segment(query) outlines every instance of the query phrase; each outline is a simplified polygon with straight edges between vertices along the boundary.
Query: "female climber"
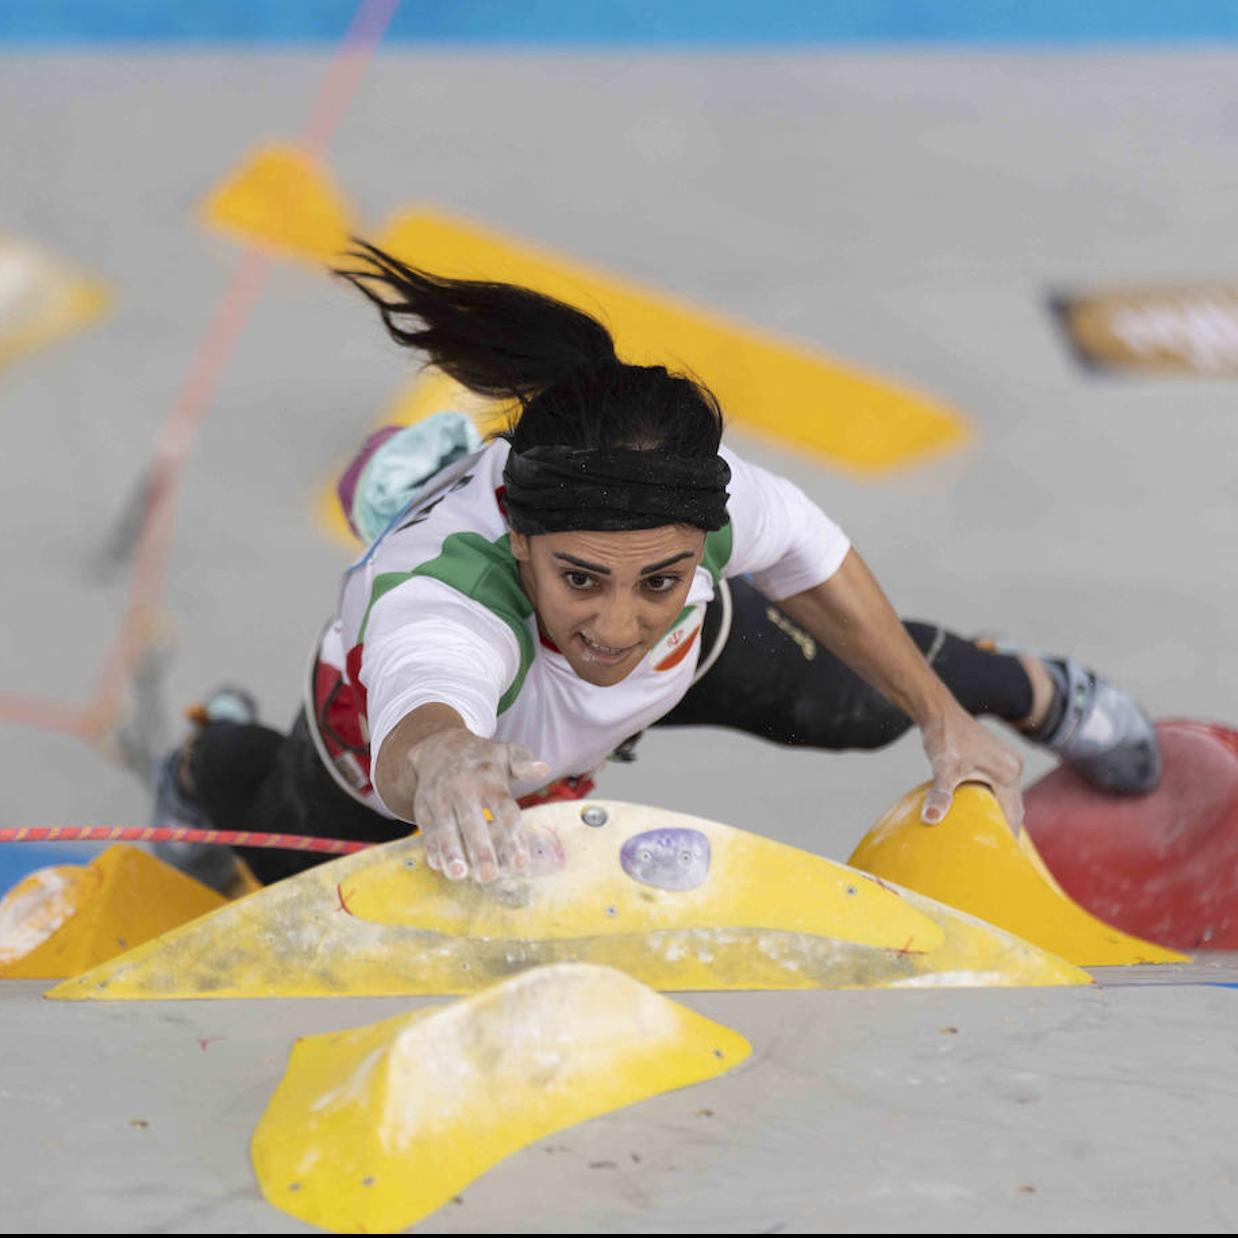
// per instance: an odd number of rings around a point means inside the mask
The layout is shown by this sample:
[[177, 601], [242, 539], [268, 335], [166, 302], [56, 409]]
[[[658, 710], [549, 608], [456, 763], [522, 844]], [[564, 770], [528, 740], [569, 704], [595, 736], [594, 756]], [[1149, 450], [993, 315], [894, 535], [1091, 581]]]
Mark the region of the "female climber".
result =
[[[530, 865], [519, 804], [589, 793], [595, 771], [650, 726], [709, 725], [736, 728], [775, 742], [834, 750], [882, 747], [917, 725], [932, 775], [924, 820], [940, 821], [960, 783], [977, 780], [993, 789], [1012, 828], [1020, 827], [1020, 757], [972, 717], [992, 714], [1111, 792], [1142, 793], [1156, 786], [1161, 768], [1153, 728], [1133, 700], [1074, 661], [985, 648], [932, 624], [901, 622], [845, 534], [795, 486], [721, 446], [722, 414], [710, 391], [689, 376], [620, 361], [606, 328], [577, 309], [520, 286], [435, 277], [364, 244], [341, 276], [371, 299], [392, 337], [470, 389], [514, 408], [507, 431], [432, 473], [344, 576], [337, 613], [322, 636], [306, 686], [306, 701], [288, 736], [257, 724], [246, 694], [226, 689], [207, 702], [194, 733], [160, 765], [155, 822], [388, 841], [420, 828], [429, 864], [453, 880], [490, 881]], [[260, 880], [270, 882], [316, 862], [310, 855], [250, 850], [242, 853]], [[164, 854], [218, 886], [228, 883], [230, 853], [171, 849]]]

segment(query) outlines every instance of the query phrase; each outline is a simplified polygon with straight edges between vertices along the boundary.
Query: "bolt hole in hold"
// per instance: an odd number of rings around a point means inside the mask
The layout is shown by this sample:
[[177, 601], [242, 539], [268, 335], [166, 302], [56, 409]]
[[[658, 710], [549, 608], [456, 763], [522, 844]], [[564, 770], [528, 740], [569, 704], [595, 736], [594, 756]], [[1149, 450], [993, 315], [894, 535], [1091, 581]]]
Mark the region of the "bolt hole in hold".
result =
[[846, 894], [853, 896], [857, 894], [858, 892], [856, 887], [849, 884], [846, 888]]
[[685, 891], [701, 886], [707, 879], [711, 861], [711, 845], [706, 835], [694, 829], [679, 827], [668, 827], [638, 834], [627, 840], [621, 848], [620, 862], [627, 875], [637, 882], [664, 890]]
[[596, 828], [606, 825], [608, 818], [608, 814], [605, 809], [594, 805], [583, 808], [581, 812], [581, 820], [588, 826]]

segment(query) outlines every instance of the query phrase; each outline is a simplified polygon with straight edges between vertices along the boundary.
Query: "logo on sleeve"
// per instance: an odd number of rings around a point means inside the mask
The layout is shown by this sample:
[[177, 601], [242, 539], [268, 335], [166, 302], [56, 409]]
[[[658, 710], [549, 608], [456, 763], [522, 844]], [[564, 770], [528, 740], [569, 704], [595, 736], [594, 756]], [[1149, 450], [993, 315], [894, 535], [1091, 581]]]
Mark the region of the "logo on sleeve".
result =
[[694, 604], [684, 608], [671, 628], [651, 650], [650, 661], [653, 670], [660, 672], [670, 670], [684, 661], [695, 645], [703, 624], [704, 610], [702, 606]]

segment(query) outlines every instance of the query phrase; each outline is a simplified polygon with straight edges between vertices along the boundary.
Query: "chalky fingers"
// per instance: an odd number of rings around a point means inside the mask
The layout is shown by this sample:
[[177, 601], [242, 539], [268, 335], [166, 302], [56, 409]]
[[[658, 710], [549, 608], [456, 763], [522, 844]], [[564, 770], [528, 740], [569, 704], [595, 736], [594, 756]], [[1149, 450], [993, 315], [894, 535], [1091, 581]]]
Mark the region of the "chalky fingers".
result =
[[521, 809], [509, 795], [496, 795], [487, 806], [492, 820], [492, 832], [502, 872], [514, 874], [527, 870], [529, 859], [528, 844], [521, 821]]
[[479, 882], [484, 884], [494, 881], [498, 875], [498, 862], [491, 836], [491, 830], [479, 802], [471, 797], [457, 800], [454, 813], [473, 877]]

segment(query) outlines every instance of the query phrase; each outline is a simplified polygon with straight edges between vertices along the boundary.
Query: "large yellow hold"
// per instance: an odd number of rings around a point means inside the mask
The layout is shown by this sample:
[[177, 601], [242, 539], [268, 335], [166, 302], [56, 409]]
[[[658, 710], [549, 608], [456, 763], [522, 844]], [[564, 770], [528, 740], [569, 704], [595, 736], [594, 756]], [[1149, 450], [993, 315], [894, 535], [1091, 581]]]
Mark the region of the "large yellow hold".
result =
[[80, 974], [197, 917], [223, 906], [227, 899], [137, 848], [118, 844], [107, 849], [87, 866], [68, 865], [39, 869], [16, 884], [0, 902], [0, 977], [14, 979], [59, 979]]
[[543, 805], [524, 814], [545, 874], [483, 887], [448, 881], [425, 866], [423, 845], [417, 837], [338, 859], [265, 889], [51, 991], [52, 998], [108, 1000], [251, 996], [426, 995], [471, 992], [528, 967], [571, 960], [614, 966], [659, 990], [768, 989], [952, 984], [1030, 985], [1090, 983], [1085, 973], [1048, 953], [973, 918], [837, 863], [716, 822], [632, 804], [594, 801]]
[[[370, 865], [339, 883], [341, 896], [351, 913], [362, 920], [473, 940], [518, 940], [531, 935], [544, 942], [754, 929], [832, 939], [874, 948], [930, 952], [945, 940], [940, 928], [896, 893], [823, 858], [741, 830], [656, 809], [591, 803], [539, 817], [540, 866], [557, 870], [500, 889], [447, 881], [427, 866]], [[712, 987], [703, 973], [700, 987]]]
[[[959, 413], [927, 395], [799, 344], [681, 301], [663, 292], [536, 248], [440, 212], [414, 209], [398, 216], [382, 234], [379, 244], [415, 265], [441, 274], [512, 282], [532, 287], [599, 315], [614, 333], [622, 358], [638, 364], [669, 364], [700, 376], [719, 397], [730, 418], [777, 442], [808, 450], [849, 471], [870, 476], [907, 466], [964, 444], [970, 433]], [[356, 227], [326, 168], [307, 152], [286, 143], [257, 149], [207, 197], [202, 214], [209, 225], [312, 261], [337, 266]]]
[[252, 1160], [265, 1197], [276, 1206], [312, 1224], [339, 1232], [388, 1233], [403, 1230], [439, 1207], [497, 1162], [541, 1137], [637, 1101], [722, 1074], [749, 1056], [752, 1047], [737, 1033], [695, 1013], [615, 970], [582, 964], [560, 964], [524, 972], [456, 1004], [397, 1016], [372, 1026], [298, 1040], [284, 1077], [253, 1137]]
[[966, 785], [957, 790], [951, 811], [939, 825], [924, 825], [920, 815], [926, 785], [904, 796], [867, 834], [849, 859], [851, 865], [914, 890], [997, 925], [1081, 966], [1182, 962], [1187, 956], [1129, 935], [1097, 919], [1070, 898], [1049, 872], [1026, 831], [1014, 837], [994, 796], [984, 786]]

